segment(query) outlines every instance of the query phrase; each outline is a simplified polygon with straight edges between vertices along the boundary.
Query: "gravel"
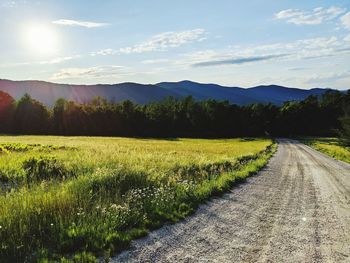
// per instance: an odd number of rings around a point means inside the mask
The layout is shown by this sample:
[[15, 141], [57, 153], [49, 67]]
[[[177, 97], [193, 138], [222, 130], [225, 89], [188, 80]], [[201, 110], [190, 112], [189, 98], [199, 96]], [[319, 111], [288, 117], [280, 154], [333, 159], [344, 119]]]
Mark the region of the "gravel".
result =
[[280, 139], [277, 153], [272, 158], [266, 168], [256, 175], [248, 178], [246, 182], [235, 187], [228, 193], [219, 198], [215, 198], [200, 207], [195, 214], [177, 224], [165, 226], [151, 233], [146, 237], [132, 242], [130, 249], [113, 258], [110, 262], [267, 262], [350, 262], [350, 165], [333, 159], [322, 154], [305, 145], [293, 140]]

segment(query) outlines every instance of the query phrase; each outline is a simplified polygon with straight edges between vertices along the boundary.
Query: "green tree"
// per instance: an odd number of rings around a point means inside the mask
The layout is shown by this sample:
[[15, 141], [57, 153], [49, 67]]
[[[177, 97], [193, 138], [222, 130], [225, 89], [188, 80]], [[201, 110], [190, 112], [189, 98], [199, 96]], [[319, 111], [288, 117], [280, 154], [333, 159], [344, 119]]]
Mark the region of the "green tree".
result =
[[343, 135], [348, 139], [348, 145], [350, 141], [350, 91], [349, 89], [345, 97], [344, 98], [342, 106], [343, 106], [343, 115], [338, 119], [340, 120], [343, 131]]
[[15, 101], [10, 95], [2, 91], [0, 91], [0, 132], [4, 132], [7, 133], [12, 131], [12, 123], [15, 107], [14, 103]]
[[33, 134], [47, 134], [50, 130], [50, 113], [46, 106], [41, 103], [37, 101], [32, 99], [29, 94], [26, 94], [17, 102], [14, 117], [14, 128], [16, 133]]
[[61, 99], [56, 100], [53, 110], [53, 128], [55, 133], [59, 134], [63, 134], [65, 133], [64, 126], [64, 121], [63, 121], [66, 102], [67, 101], [63, 98], [59, 98]]

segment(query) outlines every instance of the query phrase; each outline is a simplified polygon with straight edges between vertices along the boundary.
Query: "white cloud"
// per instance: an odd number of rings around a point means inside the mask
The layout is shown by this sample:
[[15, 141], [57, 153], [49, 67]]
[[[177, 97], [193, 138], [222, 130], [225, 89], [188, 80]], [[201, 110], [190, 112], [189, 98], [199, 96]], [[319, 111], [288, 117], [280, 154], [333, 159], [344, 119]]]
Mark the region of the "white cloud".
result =
[[7, 7], [11, 8], [17, 6], [17, 2], [15, 1], [4, 1], [6, 2], [2, 3], [2, 7]]
[[14, 63], [10, 63], [0, 64], [0, 68], [4, 68], [17, 67], [32, 65], [32, 63], [28, 62], [16, 62]]
[[42, 61], [38, 63], [44, 65], [47, 64], [57, 64], [67, 61], [79, 58], [82, 56], [79, 55], [77, 55], [75, 56], [58, 57], [47, 61]]
[[255, 63], [274, 60], [297, 60], [319, 58], [346, 54], [350, 54], [350, 45], [348, 45], [334, 36], [332, 37], [325, 37], [297, 40], [297, 41], [282, 43], [275, 43], [263, 45], [249, 46], [247, 47], [235, 46], [225, 51], [217, 52], [219, 51], [207, 50], [184, 55], [182, 59], [174, 63], [178, 65], [189, 66], [204, 66], [225, 65]]
[[332, 84], [335, 81], [343, 79], [350, 79], [350, 71], [345, 71], [341, 72], [333, 72], [325, 74], [317, 74], [313, 75], [305, 81], [307, 82], [305, 83], [314, 84], [323, 84], [328, 83]]
[[91, 56], [102, 55], [102, 56], [113, 55], [117, 54], [120, 52], [117, 50], [112, 49], [108, 48], [110, 49], [105, 49], [95, 52], [91, 53]]
[[196, 42], [200, 42], [206, 39], [207, 32], [203, 29], [195, 29], [191, 30], [176, 32], [166, 32], [156, 35], [152, 36], [149, 40], [139, 44], [133, 46], [116, 49], [106, 49], [91, 53], [92, 56], [101, 55], [112, 55], [124, 53], [124, 54], [149, 52], [156, 51], [165, 51], [170, 48], [174, 48], [190, 43]]
[[169, 60], [167, 59], [153, 59], [149, 60], [143, 60], [142, 63], [145, 64], [156, 64], [169, 62]]
[[309, 52], [313, 50], [318, 51], [325, 49], [337, 48], [342, 46], [343, 42], [334, 36], [331, 37], [322, 37], [298, 40], [290, 42], [284, 42], [276, 43], [247, 47], [242, 47], [238, 46], [233, 49], [243, 55], [260, 53], [265, 52], [292, 52], [290, 51], [299, 52], [305, 51]]
[[120, 52], [125, 53], [140, 53], [154, 51], [161, 51], [170, 48], [178, 47], [185, 44], [195, 42], [199, 42], [205, 40], [206, 31], [203, 29], [195, 29], [191, 30], [177, 32], [167, 32], [159, 34], [154, 36], [149, 40], [143, 43], [130, 47], [120, 49]]
[[77, 26], [89, 28], [94, 28], [101, 27], [109, 25], [110, 24], [104, 23], [94, 22], [88, 21], [84, 21], [65, 19], [59, 19], [61, 20], [52, 21], [53, 24], [61, 25], [66, 26]]
[[1, 5], [2, 7], [9, 8], [13, 8], [18, 7], [18, 6], [27, 4], [27, 1], [25, 0], [10, 0], [8, 1], [4, 1]]
[[0, 68], [11, 67], [32, 66], [35, 65], [49, 65], [62, 63], [68, 61], [75, 59], [81, 58], [83, 56], [79, 55], [71, 55], [73, 56], [60, 57], [54, 58], [50, 60], [40, 61], [22, 62], [13, 63], [7, 64], [0, 64]]
[[117, 66], [111, 65], [113, 66], [100, 66], [85, 68], [68, 68], [62, 69], [58, 72], [52, 75], [51, 79], [53, 80], [72, 79], [83, 79], [81, 78], [87, 79], [91, 79], [91, 78], [95, 79], [109, 77], [116, 77], [121, 76], [130, 75], [130, 72], [128, 71], [126, 67], [121, 66]]
[[341, 21], [343, 25], [346, 29], [350, 30], [350, 12], [347, 13], [343, 16], [341, 17]]
[[294, 68], [289, 68], [286, 70], [293, 71], [301, 71], [310, 70], [310, 68], [308, 67], [292, 67]]
[[305, 11], [297, 9], [291, 9], [283, 10], [275, 14], [276, 19], [286, 20], [289, 23], [300, 25], [315, 25], [323, 23], [334, 19], [346, 11], [346, 9], [335, 7], [325, 8], [321, 7], [317, 7], [310, 11]]

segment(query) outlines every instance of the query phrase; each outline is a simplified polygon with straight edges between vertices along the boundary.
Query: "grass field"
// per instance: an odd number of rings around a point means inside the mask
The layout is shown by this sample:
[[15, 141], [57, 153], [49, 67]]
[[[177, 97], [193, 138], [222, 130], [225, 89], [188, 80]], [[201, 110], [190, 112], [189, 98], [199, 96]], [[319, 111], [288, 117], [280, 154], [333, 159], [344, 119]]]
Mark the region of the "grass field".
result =
[[315, 138], [305, 138], [301, 139], [303, 142], [317, 150], [326, 154], [333, 158], [346, 162], [350, 163], [350, 150], [349, 143], [344, 141], [344, 140], [337, 138], [323, 138], [317, 137]]
[[167, 140], [118, 138], [34, 136], [0, 136], [0, 181], [1, 185], [0, 204], [0, 258], [8, 262], [50, 262], [50, 260], [65, 262], [95, 262], [96, 257], [108, 257], [126, 248], [131, 240], [141, 236], [167, 222], [176, 222], [191, 213], [201, 203], [214, 194], [218, 194], [230, 188], [232, 184], [241, 180], [263, 167], [276, 148], [270, 139], [238, 139], [216, 140], [194, 139], [171, 139]]

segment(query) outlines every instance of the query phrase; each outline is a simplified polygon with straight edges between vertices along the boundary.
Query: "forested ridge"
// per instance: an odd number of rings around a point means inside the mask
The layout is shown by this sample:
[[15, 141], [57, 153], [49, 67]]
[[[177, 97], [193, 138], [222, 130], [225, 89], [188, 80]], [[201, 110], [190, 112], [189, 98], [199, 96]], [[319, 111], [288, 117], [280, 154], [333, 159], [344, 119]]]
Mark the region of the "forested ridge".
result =
[[245, 106], [238, 106], [225, 101], [208, 100], [204, 101], [197, 101], [190, 97], [182, 99], [177, 99], [170, 97], [162, 101], [143, 105], [136, 104], [130, 101], [125, 101], [118, 103], [109, 102], [101, 97], [97, 97], [88, 103], [81, 104], [63, 99], [58, 99], [52, 108], [48, 108], [42, 103], [33, 99], [27, 94], [17, 101], [5, 92], [0, 91], [0, 133], [21, 134], [88, 135], [113, 136], [183, 137], [224, 137], [247, 136], [331, 136], [340, 135], [350, 136], [350, 90], [346, 93], [335, 91], [329, 91], [319, 97], [311, 96], [301, 102], [289, 101], [280, 106], [269, 104], [253, 104]]

